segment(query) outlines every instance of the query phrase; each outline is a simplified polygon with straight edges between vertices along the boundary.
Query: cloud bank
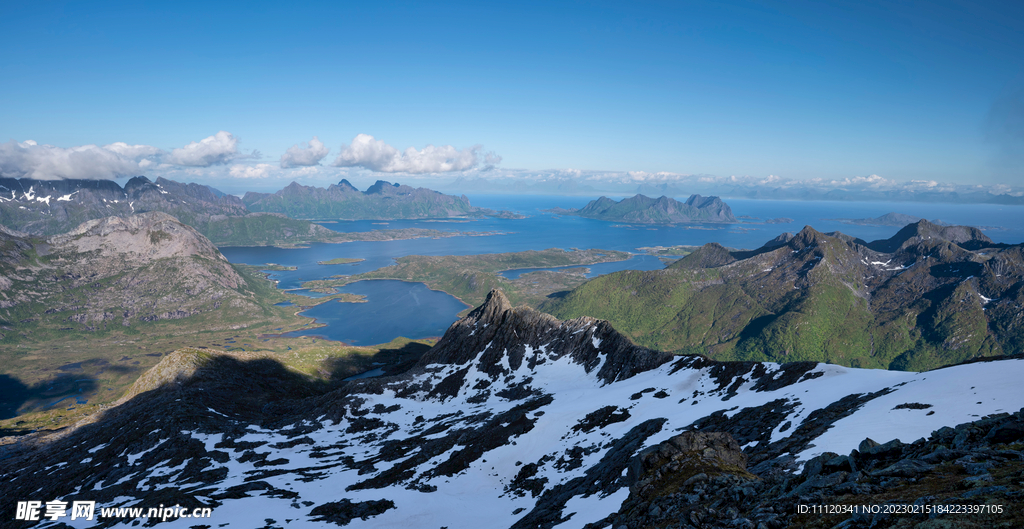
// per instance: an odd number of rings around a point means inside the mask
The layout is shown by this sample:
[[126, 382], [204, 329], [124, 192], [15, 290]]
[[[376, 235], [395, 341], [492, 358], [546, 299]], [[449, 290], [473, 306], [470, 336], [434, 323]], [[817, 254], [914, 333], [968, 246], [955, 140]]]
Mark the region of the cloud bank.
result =
[[500, 157], [492, 153], [482, 154], [482, 147], [478, 145], [460, 150], [450, 145], [442, 146], [429, 145], [421, 151], [411, 147], [402, 152], [383, 141], [366, 134], [358, 134], [349, 145], [343, 145], [340, 153], [332, 165], [338, 167], [362, 167], [373, 171], [391, 173], [400, 172], [416, 174], [464, 171], [478, 167], [482, 162], [491, 165], [500, 161]]
[[236, 178], [265, 178], [269, 176], [272, 165], [265, 163], [261, 163], [253, 166], [241, 165], [233, 165], [229, 170], [229, 175]]
[[230, 133], [225, 131], [220, 131], [216, 134], [203, 139], [198, 142], [192, 142], [182, 148], [174, 149], [166, 158], [166, 162], [176, 165], [195, 167], [208, 167], [213, 165], [226, 163], [240, 157], [238, 146], [239, 140]]
[[[63, 148], [50, 145], [38, 145], [35, 141], [30, 140], [23, 142], [11, 141], [0, 145], [0, 177], [15, 178], [29, 178], [43, 180], [74, 179], [105, 179], [137, 175], [140, 170], [139, 164], [132, 159], [106, 147], [88, 145], [69, 148]], [[129, 150], [144, 146], [131, 146], [121, 144]]]
[[328, 154], [329, 150], [315, 135], [308, 143], [298, 144], [292, 146], [280, 157], [280, 167], [285, 168], [315, 166], [319, 164], [322, 159]]
[[[48, 145], [40, 145], [31, 139], [23, 142], [11, 141], [0, 145], [0, 177], [47, 180], [68, 179], [112, 179], [142, 174], [143, 170], [180, 167], [205, 168], [238, 160], [259, 158], [259, 153], [243, 154], [238, 151], [239, 140], [227, 131], [221, 131], [214, 135], [169, 152], [150, 145], [130, 145], [124, 142], [115, 142], [104, 146], [88, 145], [65, 148]], [[320, 142], [315, 137], [310, 146]], [[262, 176], [266, 176], [266, 170], [262, 170]]]
[[145, 159], [155, 157], [159, 155], [166, 154], [160, 148], [147, 145], [129, 145], [124, 142], [116, 142], [103, 147], [103, 149], [113, 152], [127, 159], [139, 162]]

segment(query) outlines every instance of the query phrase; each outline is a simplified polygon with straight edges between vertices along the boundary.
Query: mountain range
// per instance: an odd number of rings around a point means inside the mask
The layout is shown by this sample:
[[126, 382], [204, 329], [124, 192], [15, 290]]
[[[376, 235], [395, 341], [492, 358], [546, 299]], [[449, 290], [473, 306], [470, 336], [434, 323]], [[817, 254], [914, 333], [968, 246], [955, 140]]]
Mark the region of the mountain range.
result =
[[[64, 521], [74, 527], [129, 526], [136, 519], [104, 509], [172, 507], [211, 508], [211, 519], [171, 518], [161, 527], [447, 527], [451, 528], [656, 527], [685, 523], [698, 527], [780, 527], [820, 524], [822, 515], [801, 518], [797, 506], [855, 501], [912, 504], [925, 494], [924, 504], [1014, 504], [1020, 492], [1023, 393], [1018, 391], [1024, 360], [1004, 358], [918, 373], [855, 369], [816, 363], [719, 362], [695, 355], [679, 357], [637, 346], [605, 322], [583, 317], [564, 322], [528, 308], [515, 308], [496, 290], [403, 374], [347, 381], [329, 389], [314, 385], [270, 358], [252, 359], [208, 351], [182, 350], [168, 356], [139, 380], [120, 403], [88, 421], [56, 434], [28, 436], [1, 449], [3, 517], [14, 519], [15, 501], [96, 501], [98, 521]], [[843, 513], [827, 526], [884, 527], [929, 516]], [[941, 517], [950, 526], [980, 527], [992, 521], [1019, 521], [1019, 512]]]
[[660, 271], [621, 271], [593, 279], [542, 308], [560, 318], [590, 316], [608, 320], [614, 327], [642, 345], [669, 351], [705, 354], [717, 360], [822, 361], [856, 367], [923, 370], [984, 356], [1024, 352], [1024, 319], [1020, 316], [1024, 298], [1024, 246], [997, 244], [975, 228], [959, 226], [940, 227], [923, 220], [906, 226], [891, 238], [868, 243], [837, 232], [823, 234], [808, 226], [795, 235], [785, 234], [752, 251], [730, 251], [715, 243], [707, 244]]
[[562, 209], [552, 210], [558, 213], [610, 221], [646, 224], [702, 223], [738, 222], [730, 207], [717, 197], [703, 197], [699, 195], [691, 195], [685, 203], [665, 196], [655, 199], [639, 194], [617, 202], [604, 196], [590, 202], [585, 206], [577, 210], [571, 209]]
[[293, 218], [322, 219], [361, 219], [383, 220], [398, 219], [443, 218], [458, 216], [513, 216], [507, 212], [498, 213], [491, 210], [471, 206], [468, 197], [447, 195], [425, 188], [417, 188], [379, 180], [362, 193], [344, 179], [326, 188], [301, 185], [295, 182], [272, 194], [266, 193], [247, 192], [242, 200], [251, 211], [281, 213]]
[[249, 213], [240, 199], [200, 184], [184, 184], [159, 177], [155, 182], [140, 176], [129, 179], [123, 189], [113, 180], [43, 180], [0, 178], [0, 224], [16, 230], [39, 235], [52, 235], [69, 231], [85, 221], [114, 216], [124, 216], [150, 211], [163, 211], [194, 227], [205, 224], [219, 216], [242, 216]]
[[[211, 187], [194, 183], [184, 184], [160, 177], [152, 181], [142, 175], [129, 179], [123, 188], [111, 180], [43, 180], [0, 178], [0, 225], [35, 235], [53, 235], [71, 231], [84, 221], [155, 211], [167, 213], [198, 230], [219, 246], [294, 245], [312, 242], [345, 242], [352, 238], [301, 218], [346, 218], [383, 219], [464, 216], [493, 216], [505, 218], [522, 218], [515, 213], [471, 207], [466, 196], [456, 197], [421, 188], [415, 188], [379, 181], [364, 193], [358, 191], [344, 180], [326, 190], [294, 183], [274, 194], [247, 193], [244, 200], [221, 192]], [[410, 235], [395, 232], [395, 238]]]

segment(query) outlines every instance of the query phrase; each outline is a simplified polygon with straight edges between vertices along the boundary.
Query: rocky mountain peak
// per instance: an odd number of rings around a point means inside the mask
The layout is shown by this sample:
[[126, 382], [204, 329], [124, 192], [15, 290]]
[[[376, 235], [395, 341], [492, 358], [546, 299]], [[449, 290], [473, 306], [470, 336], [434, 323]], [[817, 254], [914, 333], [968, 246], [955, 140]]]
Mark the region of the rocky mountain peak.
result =
[[368, 195], [377, 194], [392, 194], [390, 193], [395, 188], [402, 187], [397, 183], [393, 184], [383, 180], [378, 180], [364, 192]]
[[[552, 316], [527, 307], [512, 307], [506, 296], [500, 291], [492, 290], [483, 305], [452, 325], [438, 343], [420, 359], [420, 369], [426, 369], [432, 364], [452, 364], [463, 365], [471, 361], [481, 370], [494, 379], [524, 367], [533, 370], [545, 369], [546, 365], [567, 356], [587, 373], [594, 373], [604, 383], [625, 379], [657, 367], [673, 359], [672, 355], [638, 346], [616, 331], [605, 321], [584, 317], [563, 321]], [[450, 387], [456, 388], [456, 382], [450, 381]]]
[[719, 205], [724, 204], [719, 197], [715, 196], [704, 197], [698, 194], [693, 194], [686, 200], [685, 204], [698, 208], [702, 208], [713, 205]]
[[297, 193], [301, 193], [305, 191], [308, 187], [302, 185], [294, 181], [280, 191], [280, 193], [287, 194]]
[[889, 253], [921, 244], [932, 245], [936, 243], [953, 243], [965, 249], [971, 250], [994, 245], [993, 241], [977, 228], [966, 226], [940, 226], [922, 218], [921, 220], [904, 227], [895, 235], [889, 239], [870, 243], [873, 250]]
[[467, 317], [483, 323], [495, 323], [499, 321], [501, 315], [505, 312], [513, 308], [506, 295], [500, 290], [496, 289], [492, 289], [488, 294], [483, 304], [472, 311]]
[[335, 186], [344, 192], [358, 192], [358, 189], [354, 186], [346, 179], [343, 179]]
[[126, 183], [124, 187], [126, 193], [130, 193], [134, 190], [140, 188], [153, 185], [153, 182], [144, 176], [136, 176], [129, 179]]
[[786, 244], [794, 238], [794, 234], [789, 232], [785, 232], [765, 243], [761, 248], [770, 249], [776, 248]]
[[829, 237], [825, 234], [818, 231], [809, 225], [805, 227], [788, 241], [789, 246], [796, 250], [800, 250], [811, 246], [815, 246], [827, 241]]
[[669, 268], [682, 268], [691, 269], [714, 268], [726, 265], [736, 261], [736, 258], [730, 253], [728, 249], [717, 243], [707, 243], [691, 253], [669, 266]]

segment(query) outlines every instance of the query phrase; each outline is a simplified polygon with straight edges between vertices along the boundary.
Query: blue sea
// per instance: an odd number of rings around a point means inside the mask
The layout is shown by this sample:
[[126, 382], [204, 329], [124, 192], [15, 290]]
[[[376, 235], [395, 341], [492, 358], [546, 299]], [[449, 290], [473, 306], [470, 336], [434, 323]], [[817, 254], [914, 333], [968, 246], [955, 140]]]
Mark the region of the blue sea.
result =
[[[298, 267], [295, 271], [271, 272], [280, 289], [297, 289], [307, 280], [363, 273], [393, 264], [395, 258], [410, 255], [465, 255], [547, 249], [595, 248], [639, 253], [638, 248], [652, 246], [697, 245], [715, 241], [727, 247], [753, 249], [784, 232], [794, 233], [808, 225], [821, 232], [839, 231], [868, 241], [890, 238], [900, 227], [850, 225], [834, 219], [874, 218], [891, 211], [956, 224], [979, 226], [993, 241], [1013, 244], [1024, 242], [1024, 206], [931, 204], [923, 203], [726, 200], [741, 222], [734, 224], [659, 226], [632, 225], [546, 213], [547, 208], [580, 208], [596, 197], [505, 195], [470, 195], [471, 204], [494, 209], [508, 209], [529, 217], [522, 219], [339, 221], [322, 225], [338, 232], [362, 232], [377, 229], [421, 228], [447, 231], [498, 232], [502, 235], [313, 245], [308, 248], [224, 247], [220, 249], [231, 262], [250, 264], [273, 263]], [[441, 335], [467, 305], [447, 294], [430, 290], [421, 284], [392, 281], [366, 281], [351, 284], [341, 290], [366, 296], [367, 302], [358, 304], [330, 302], [303, 312], [327, 326], [300, 332], [358, 345], [385, 343], [399, 336], [421, 338]], [[638, 254], [627, 261], [588, 266], [592, 277], [625, 269], [653, 270], [665, 266], [658, 258]], [[317, 264], [337, 257], [362, 258], [360, 263], [341, 265]], [[766, 220], [781, 217], [795, 219], [789, 224], [766, 224]], [[512, 279], [524, 271], [507, 271], [503, 275]]]

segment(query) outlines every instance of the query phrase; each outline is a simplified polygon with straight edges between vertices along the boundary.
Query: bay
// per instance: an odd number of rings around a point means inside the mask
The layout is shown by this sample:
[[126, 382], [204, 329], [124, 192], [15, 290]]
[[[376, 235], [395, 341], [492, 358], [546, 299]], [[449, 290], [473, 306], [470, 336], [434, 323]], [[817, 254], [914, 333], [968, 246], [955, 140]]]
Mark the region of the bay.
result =
[[316, 336], [353, 345], [369, 345], [389, 342], [399, 336], [416, 339], [441, 336], [456, 319], [456, 314], [468, 306], [450, 295], [442, 292], [431, 290], [421, 283], [413, 283], [391, 280], [372, 280], [353, 283], [338, 290], [344, 292], [366, 296], [366, 303], [346, 303], [330, 301], [303, 311], [303, 315], [312, 317], [327, 326], [288, 333], [284, 336]]

